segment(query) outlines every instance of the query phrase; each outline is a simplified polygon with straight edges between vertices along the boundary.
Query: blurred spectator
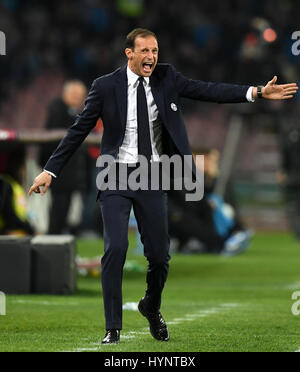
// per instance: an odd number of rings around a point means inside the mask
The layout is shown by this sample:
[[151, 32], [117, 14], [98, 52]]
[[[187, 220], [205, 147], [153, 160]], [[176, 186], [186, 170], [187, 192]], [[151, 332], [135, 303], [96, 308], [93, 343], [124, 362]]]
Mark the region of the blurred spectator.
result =
[[18, 145], [17, 147], [13, 145], [13, 149], [5, 154], [0, 154], [1, 158], [5, 157], [5, 165], [4, 173], [0, 174], [0, 234], [7, 235], [34, 235], [34, 230], [29, 221], [26, 203], [26, 194], [22, 184], [24, 180], [25, 172], [25, 150], [24, 146]]
[[[35, 0], [19, 1], [0, 0], [0, 27], [7, 37], [7, 56], [0, 59], [0, 74], [1, 80], [0, 99], [6, 99], [8, 94], [15, 85], [19, 87], [27, 84], [35, 77], [46, 72], [63, 73], [67, 79], [77, 77], [89, 85], [95, 75], [101, 75], [120, 65], [119, 51], [122, 44], [121, 34], [126, 34], [131, 29], [142, 26], [154, 30], [161, 40], [160, 51], [160, 58], [162, 62], [169, 60], [182, 72], [194, 78], [204, 78], [208, 80], [246, 82], [265, 79], [270, 70], [275, 70], [285, 78], [288, 71], [299, 64], [299, 59], [291, 54], [291, 33], [297, 29], [300, 17], [297, 0], [247, 0], [240, 2], [233, 0], [215, 0], [189, 1], [173, 0], [172, 5], [158, 0], [80, 0], [73, 2], [66, 0], [43, 2]], [[276, 31], [277, 39], [272, 43], [266, 42], [262, 36], [266, 27], [271, 27]], [[281, 47], [286, 44], [286, 48]]]
[[[219, 157], [219, 152], [214, 149], [209, 150], [202, 150], [193, 155], [205, 155], [204, 166], [204, 198], [200, 201], [191, 203], [185, 201], [185, 195], [184, 191], [171, 191], [169, 194], [169, 208], [170, 236], [179, 240], [179, 246], [178, 250], [187, 253], [193, 253], [197, 252], [206, 253], [220, 253], [230, 256], [243, 252], [248, 247], [251, 235], [250, 231], [246, 231], [242, 224], [236, 216], [233, 208], [222, 200], [223, 199], [214, 193], [214, 187], [218, 175]], [[200, 162], [195, 159], [196, 166], [199, 167]]]
[[[86, 168], [87, 156], [85, 147], [81, 147], [72, 158], [66, 166], [64, 173], [58, 179], [54, 179], [51, 186], [52, 196], [52, 204], [50, 212], [49, 234], [60, 234], [69, 229], [67, 222], [68, 213], [70, 208], [73, 193], [77, 191], [83, 193], [86, 189], [87, 177]], [[57, 98], [50, 103], [48, 110], [48, 117], [45, 126], [47, 130], [63, 129], [67, 129], [74, 124], [76, 116], [82, 109], [86, 95], [86, 86], [80, 81], [75, 80], [66, 82], [63, 88], [62, 96]], [[43, 167], [55, 149], [57, 144], [51, 144], [42, 145], [40, 152], [40, 165]]]

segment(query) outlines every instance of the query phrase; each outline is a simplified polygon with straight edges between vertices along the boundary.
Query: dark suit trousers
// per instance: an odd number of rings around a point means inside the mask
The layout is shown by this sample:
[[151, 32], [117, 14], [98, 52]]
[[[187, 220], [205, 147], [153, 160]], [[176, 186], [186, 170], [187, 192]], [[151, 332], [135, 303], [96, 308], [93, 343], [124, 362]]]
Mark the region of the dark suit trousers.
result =
[[104, 255], [101, 262], [102, 268], [102, 285], [106, 323], [106, 329], [122, 329], [122, 284], [123, 268], [128, 247], [128, 224], [131, 208], [133, 208], [144, 249], [144, 254], [148, 261], [147, 282], [147, 288], [145, 296], [145, 304], [148, 310], [152, 312], [159, 310], [161, 303], [161, 295], [167, 278], [169, 266], [168, 262], [170, 258], [169, 253], [169, 246], [167, 200], [167, 195], [163, 190], [114, 191], [106, 190], [101, 192], [99, 198], [103, 221], [104, 233]]

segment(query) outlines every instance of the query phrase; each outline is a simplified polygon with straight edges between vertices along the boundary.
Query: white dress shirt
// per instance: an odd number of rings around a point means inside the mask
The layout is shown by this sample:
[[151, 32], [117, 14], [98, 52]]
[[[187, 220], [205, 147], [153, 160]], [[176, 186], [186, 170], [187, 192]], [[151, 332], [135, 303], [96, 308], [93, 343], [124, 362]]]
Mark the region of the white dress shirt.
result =
[[246, 97], [249, 103], [250, 102], [255, 102], [255, 99], [253, 97], [253, 89], [254, 87], [252, 86], [250, 87], [249, 88], [247, 92]]
[[[137, 111], [137, 88], [139, 84], [139, 76], [137, 75], [127, 66], [128, 89], [127, 96], [127, 119], [124, 139], [119, 151], [116, 161], [120, 163], [138, 163], [138, 134]], [[150, 84], [149, 77], [144, 77], [144, 86], [148, 109], [149, 124], [151, 145], [152, 147], [152, 161], [159, 161], [160, 157], [162, 154], [162, 139], [161, 141], [162, 133], [162, 122], [159, 116], [159, 113], [152, 94]]]

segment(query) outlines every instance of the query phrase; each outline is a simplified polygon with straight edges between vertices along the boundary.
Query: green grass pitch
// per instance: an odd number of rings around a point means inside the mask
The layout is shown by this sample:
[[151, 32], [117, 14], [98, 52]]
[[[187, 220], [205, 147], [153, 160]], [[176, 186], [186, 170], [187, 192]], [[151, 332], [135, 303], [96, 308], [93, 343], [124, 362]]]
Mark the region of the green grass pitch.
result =
[[[300, 291], [300, 244], [293, 239], [291, 235], [279, 233], [258, 233], [254, 238], [249, 250], [242, 255], [232, 258], [204, 255], [173, 255], [170, 264], [170, 272], [163, 298], [162, 313], [169, 324], [170, 342], [164, 343], [154, 340], [148, 331], [146, 320], [136, 311], [124, 310], [124, 321], [120, 345], [103, 345], [99, 343], [105, 332], [103, 308], [100, 280], [96, 278], [79, 278], [77, 294], [70, 296], [7, 296], [7, 316], [0, 316], [0, 351], [49, 351], [88, 351], [111, 352], [116, 351], [149, 352], [202, 352], [206, 351], [231, 352], [235, 351], [292, 352], [300, 349], [300, 316], [293, 315], [291, 309], [294, 302], [291, 297], [294, 291]], [[145, 273], [124, 274], [123, 291], [123, 302], [138, 302], [145, 292]], [[103, 252], [103, 243], [99, 241], [78, 240], [78, 251], [81, 256], [97, 256]], [[146, 261], [143, 256], [134, 256], [130, 250], [127, 259], [137, 261], [146, 268]]]

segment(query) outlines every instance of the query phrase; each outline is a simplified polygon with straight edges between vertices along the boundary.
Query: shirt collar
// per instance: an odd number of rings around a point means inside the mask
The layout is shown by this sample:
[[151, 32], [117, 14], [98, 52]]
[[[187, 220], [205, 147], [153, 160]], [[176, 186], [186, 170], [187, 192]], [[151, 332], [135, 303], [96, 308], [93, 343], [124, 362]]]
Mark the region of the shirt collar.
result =
[[[135, 85], [137, 82], [140, 76], [136, 74], [127, 66], [127, 71], [128, 85]], [[149, 83], [149, 77], [144, 77], [144, 82], [145, 80], [147, 86]]]

